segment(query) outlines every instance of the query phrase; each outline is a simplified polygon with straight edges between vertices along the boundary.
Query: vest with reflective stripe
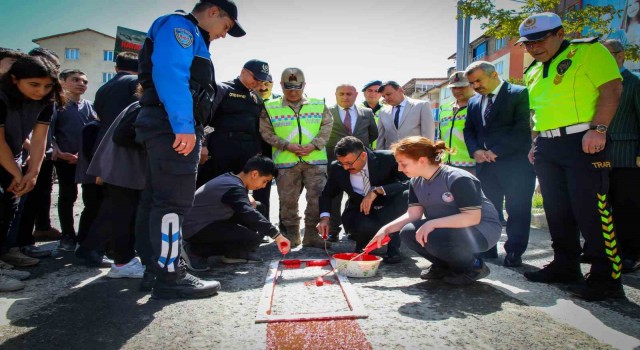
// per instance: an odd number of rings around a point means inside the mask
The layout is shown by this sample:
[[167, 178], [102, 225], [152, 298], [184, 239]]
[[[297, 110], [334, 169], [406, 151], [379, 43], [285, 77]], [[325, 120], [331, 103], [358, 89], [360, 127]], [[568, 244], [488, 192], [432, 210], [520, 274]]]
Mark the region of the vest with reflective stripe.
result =
[[447, 164], [458, 167], [471, 167], [476, 165], [475, 160], [470, 157], [464, 138], [463, 132], [467, 115], [467, 108], [463, 107], [454, 115], [453, 105], [455, 101], [442, 105], [439, 120], [439, 133], [440, 137], [446, 144], [452, 152], [447, 154], [443, 160]]
[[[376, 126], [378, 125], [379, 121], [379, 115], [381, 108], [372, 114], [374, 114], [374, 119]], [[373, 141], [371, 144], [371, 148], [374, 150], [375, 150], [377, 145], [377, 141]], [[367, 108], [369, 108], [367, 104], [364, 102], [363, 101], [363, 106]]]
[[[282, 106], [282, 98], [276, 98], [265, 103], [265, 107], [268, 114], [275, 133], [280, 138], [286, 140], [290, 143], [304, 145], [310, 143], [319, 132], [321, 126], [325, 103], [323, 99], [308, 99], [297, 114], [290, 106]], [[290, 168], [301, 162], [317, 165], [327, 165], [327, 159], [326, 149], [317, 150], [312, 151], [309, 155], [300, 157], [294, 153], [287, 150], [281, 150], [273, 147], [273, 159], [277, 168]]]

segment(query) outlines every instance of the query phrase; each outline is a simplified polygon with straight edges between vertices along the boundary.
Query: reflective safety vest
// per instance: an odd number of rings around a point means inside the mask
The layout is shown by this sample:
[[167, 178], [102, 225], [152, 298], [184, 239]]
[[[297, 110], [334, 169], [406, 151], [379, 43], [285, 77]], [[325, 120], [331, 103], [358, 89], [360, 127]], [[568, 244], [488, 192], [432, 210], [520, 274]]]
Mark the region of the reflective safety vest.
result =
[[[378, 126], [379, 120], [379, 114], [381, 109], [378, 109], [374, 114], [374, 119], [376, 126]], [[377, 141], [373, 141], [371, 144], [371, 148], [374, 150], [375, 150], [377, 145]]]
[[467, 116], [467, 106], [458, 109], [457, 113], [454, 113], [453, 105], [455, 100], [442, 106], [440, 111], [439, 122], [439, 138], [445, 142], [447, 146], [451, 151], [441, 160], [446, 164], [458, 167], [472, 167], [476, 165], [475, 161], [469, 154], [464, 138], [463, 132]]
[[[308, 99], [297, 114], [290, 106], [282, 106], [282, 97], [265, 102], [265, 107], [276, 135], [292, 144], [304, 145], [309, 144], [318, 134], [321, 126], [325, 104], [324, 99]], [[312, 151], [309, 155], [300, 157], [294, 153], [287, 150], [281, 150], [273, 147], [273, 159], [277, 168], [290, 168], [301, 162], [317, 165], [325, 165], [328, 163], [327, 158], [326, 149], [316, 150]]]
[[534, 111], [533, 120], [533, 131], [543, 131], [571, 125], [589, 122], [593, 119], [596, 111], [596, 103], [599, 96], [599, 86], [614, 79], [622, 79], [614, 58], [605, 47], [594, 39], [575, 39], [566, 48], [550, 61], [546, 72], [543, 62], [534, 62], [525, 72], [525, 79], [529, 95], [530, 109]]

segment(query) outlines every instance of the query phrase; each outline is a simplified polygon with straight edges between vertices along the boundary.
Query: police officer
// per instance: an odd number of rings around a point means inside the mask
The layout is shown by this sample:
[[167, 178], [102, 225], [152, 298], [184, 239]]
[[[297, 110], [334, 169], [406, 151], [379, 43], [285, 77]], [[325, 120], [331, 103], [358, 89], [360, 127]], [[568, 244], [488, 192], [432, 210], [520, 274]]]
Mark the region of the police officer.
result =
[[525, 277], [534, 282], [551, 283], [563, 283], [583, 281], [579, 265], [580, 246], [579, 233], [584, 237], [587, 247], [587, 255], [593, 256], [593, 263], [585, 284], [571, 289], [571, 294], [587, 300], [600, 300], [608, 298], [624, 298], [624, 293], [620, 278], [621, 267], [608, 195], [611, 164], [607, 128], [616, 110], [621, 92], [621, 76], [615, 61], [606, 48], [594, 38], [566, 41], [560, 17], [552, 13], [534, 14], [522, 22], [519, 29], [521, 37], [519, 41], [535, 59], [534, 63], [524, 72], [533, 116], [534, 143], [529, 155], [537, 173], [554, 250], [554, 260], [539, 271], [525, 272]]
[[[327, 155], [325, 147], [332, 129], [333, 118], [323, 99], [308, 98], [304, 96], [305, 78], [303, 72], [298, 68], [286, 68], [282, 74], [281, 81], [284, 97], [271, 100], [265, 104], [266, 111], [260, 115], [260, 132], [264, 140], [273, 146], [273, 159], [278, 169], [278, 176], [276, 180], [280, 204], [281, 227], [285, 229], [285, 234], [293, 246], [300, 245], [300, 218], [298, 214], [298, 202], [302, 186], [307, 190], [306, 194], [307, 206], [304, 219], [305, 231], [303, 245], [320, 248], [325, 246], [315, 227], [319, 219], [318, 199], [325, 185], [327, 177]], [[325, 245], [330, 248], [330, 242]]]
[[[379, 80], [374, 80], [365, 84], [362, 89], [365, 99], [362, 103], [363, 107], [369, 108], [373, 111], [375, 123], [378, 125], [379, 117], [379, 112], [382, 107], [380, 101], [381, 93], [377, 91], [383, 83]], [[376, 148], [376, 141], [374, 140], [371, 144], [371, 148], [374, 149]]]
[[440, 139], [444, 141], [447, 146], [451, 151], [446, 154], [443, 159], [445, 164], [460, 168], [466, 170], [475, 175], [475, 160], [470, 156], [465, 142], [463, 133], [467, 116], [467, 101], [474, 95], [474, 91], [469, 81], [463, 72], [454, 72], [450, 77], [448, 86], [451, 90], [454, 100], [441, 106], [438, 127], [439, 129], [438, 134]]
[[148, 223], [150, 239], [158, 273], [152, 294], [154, 298], [195, 297], [206, 297], [215, 294], [221, 286], [217, 281], [203, 281], [187, 273], [180, 258], [181, 228], [183, 216], [193, 203], [197, 166], [200, 156], [200, 147], [204, 124], [208, 124], [215, 91], [214, 67], [210, 59], [209, 42], [229, 35], [239, 37], [246, 34], [237, 21], [237, 7], [232, 0], [203, 0], [196, 4], [191, 13], [178, 12], [160, 17], [152, 25], [139, 55], [139, 80], [144, 90], [140, 101], [142, 108], [136, 120], [136, 138], [147, 151], [147, 180], [139, 212], [143, 219], [137, 221]]

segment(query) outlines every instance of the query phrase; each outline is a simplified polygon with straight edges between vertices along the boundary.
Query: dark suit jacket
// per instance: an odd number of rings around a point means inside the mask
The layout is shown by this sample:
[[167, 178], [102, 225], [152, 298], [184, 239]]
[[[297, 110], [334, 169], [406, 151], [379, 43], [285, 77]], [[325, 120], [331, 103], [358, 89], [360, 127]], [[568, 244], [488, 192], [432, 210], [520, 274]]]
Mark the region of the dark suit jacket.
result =
[[[372, 151], [367, 148], [368, 166], [371, 187], [380, 186], [384, 189], [386, 195], [377, 197], [373, 204], [375, 206], [383, 206], [386, 198], [401, 193], [409, 188], [409, 179], [402, 173], [398, 171], [398, 166], [391, 151]], [[328, 172], [328, 179], [319, 200], [320, 213], [326, 212], [330, 212], [331, 206], [331, 201], [335, 196], [340, 195], [343, 191], [347, 193], [348, 197], [347, 208], [353, 205], [359, 206], [364, 196], [354, 192], [350, 179], [350, 173], [340, 166], [337, 161], [333, 161], [329, 167]]]
[[346, 136], [353, 136], [361, 140], [365, 146], [369, 146], [374, 141], [378, 138], [378, 130], [372, 110], [363, 106], [355, 105], [357, 112], [357, 116], [355, 126], [353, 129], [353, 134], [348, 133], [340, 117], [338, 109], [340, 106], [334, 105], [330, 110], [334, 120], [331, 133], [328, 141], [326, 145], [327, 155], [329, 160], [332, 161], [336, 159], [334, 152], [335, 146], [339, 140]]
[[612, 140], [613, 151], [612, 154], [612, 166], [615, 168], [636, 168], [636, 157], [640, 156], [640, 78], [626, 69], [621, 74], [623, 78], [623, 92], [615, 115], [609, 126], [608, 133]]
[[527, 155], [531, 147], [531, 132], [528, 93], [525, 87], [504, 82], [494, 102], [488, 118], [487, 125], [483, 127], [482, 112], [482, 101], [483, 95], [478, 94], [471, 97], [468, 103], [468, 109], [464, 132], [465, 143], [472, 158], [475, 151], [481, 149], [490, 150], [498, 156], [497, 161]]

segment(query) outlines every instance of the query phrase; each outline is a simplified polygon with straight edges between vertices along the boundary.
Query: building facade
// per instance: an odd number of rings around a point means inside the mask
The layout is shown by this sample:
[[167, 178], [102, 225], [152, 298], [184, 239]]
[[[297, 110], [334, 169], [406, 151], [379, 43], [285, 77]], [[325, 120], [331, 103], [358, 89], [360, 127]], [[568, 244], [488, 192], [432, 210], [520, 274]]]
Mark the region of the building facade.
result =
[[33, 42], [45, 48], [52, 50], [60, 56], [61, 70], [70, 69], [79, 69], [86, 72], [89, 82], [87, 91], [83, 97], [89, 100], [93, 100], [96, 92], [99, 87], [115, 75], [114, 51], [115, 43], [115, 37], [87, 28], [85, 29], [33, 39]]

